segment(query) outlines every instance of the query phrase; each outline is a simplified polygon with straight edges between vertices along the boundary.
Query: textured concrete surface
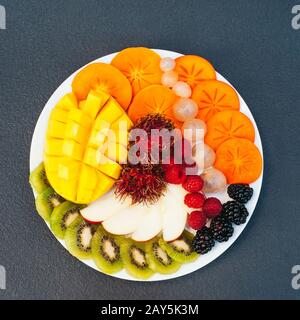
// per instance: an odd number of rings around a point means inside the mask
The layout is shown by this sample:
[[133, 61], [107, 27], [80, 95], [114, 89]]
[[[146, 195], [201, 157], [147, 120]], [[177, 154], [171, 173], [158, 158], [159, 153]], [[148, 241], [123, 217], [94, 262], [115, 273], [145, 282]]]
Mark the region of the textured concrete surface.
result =
[[[0, 0], [0, 4], [5, 5], [7, 16], [7, 30], [0, 30], [0, 141], [1, 145], [0, 160], [1, 187], [0, 192], [0, 265], [5, 266], [7, 274], [7, 290], [0, 290], [0, 299], [93, 299], [177, 299], [300, 298], [300, 292], [291, 288], [291, 267], [300, 263], [300, 213], [299, 209], [300, 103], [300, 32], [291, 28], [291, 9], [295, 1], [266, 0], [238, 1], [191, 1], [97, 1], [93, 0], [37, 1]], [[187, 53], [199, 54], [210, 59], [220, 73], [233, 83], [250, 106], [259, 127], [265, 152], [265, 176], [261, 197], [253, 218], [239, 240], [221, 257], [203, 269], [181, 278], [159, 283], [136, 283], [119, 280], [97, 273], [69, 255], [54, 238], [43, 222], [35, 212], [33, 197], [28, 184], [28, 163], [30, 142], [36, 121], [46, 102], [55, 89], [69, 74], [93, 59], [129, 46], [138, 45], [166, 49]]]

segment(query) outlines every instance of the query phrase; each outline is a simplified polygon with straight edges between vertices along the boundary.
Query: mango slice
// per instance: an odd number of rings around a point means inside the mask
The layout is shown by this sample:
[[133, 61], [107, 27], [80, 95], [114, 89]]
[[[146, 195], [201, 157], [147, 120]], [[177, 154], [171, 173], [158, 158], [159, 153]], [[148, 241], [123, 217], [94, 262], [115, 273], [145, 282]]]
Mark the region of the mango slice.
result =
[[[51, 113], [47, 129], [44, 156], [45, 170], [50, 183], [54, 190], [67, 200], [77, 203], [87, 204], [102, 196], [112, 188], [115, 182], [119, 178], [122, 168], [119, 163], [127, 163], [127, 149], [128, 131], [133, 124], [117, 101], [105, 92], [91, 90], [86, 99], [78, 102], [76, 96], [72, 93], [65, 95], [57, 104]], [[111, 140], [111, 135], [116, 137]]]

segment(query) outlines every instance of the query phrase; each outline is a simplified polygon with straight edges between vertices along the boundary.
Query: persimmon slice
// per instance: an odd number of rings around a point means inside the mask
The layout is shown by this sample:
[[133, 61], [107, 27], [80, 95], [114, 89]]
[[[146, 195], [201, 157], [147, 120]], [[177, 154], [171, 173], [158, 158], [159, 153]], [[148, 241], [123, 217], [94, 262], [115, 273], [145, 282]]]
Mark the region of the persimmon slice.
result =
[[131, 47], [123, 50], [116, 55], [112, 61], [111, 64], [120, 70], [127, 78], [130, 82], [133, 90], [133, 95], [135, 95], [142, 89], [152, 84], [160, 84], [161, 80], [162, 72], [160, 69], [160, 56], [150, 49], [142, 47]]
[[126, 110], [129, 105], [131, 101], [132, 95], [132, 91], [131, 86], [129, 82], [125, 76], [116, 68], [111, 65], [103, 63], [94, 63], [87, 66], [80, 71], [75, 77], [72, 83], [72, 89], [79, 101], [84, 100], [88, 97], [87, 96], [91, 90], [99, 91], [103, 91], [109, 94], [114, 97], [125, 110]]
[[173, 113], [173, 105], [177, 98], [173, 91], [166, 87], [161, 85], [152, 85], [143, 89], [134, 97], [133, 101], [128, 110], [128, 114], [132, 121], [135, 122], [140, 118], [150, 113], [156, 113], [163, 114], [170, 119], [177, 125], [178, 121], [174, 118]]
[[193, 55], [186, 55], [180, 57], [176, 59], [176, 65], [175, 70], [178, 74], [179, 80], [188, 83], [192, 89], [203, 80], [212, 79], [216, 79], [216, 73], [212, 65], [205, 59], [199, 56]]
[[207, 121], [214, 115], [218, 112], [226, 110], [239, 110], [240, 106], [239, 98], [235, 90], [229, 85], [221, 81], [215, 80], [207, 80], [203, 81], [195, 87], [193, 91], [192, 98], [198, 105], [199, 108], [197, 117], [205, 121]]
[[234, 110], [227, 110], [216, 113], [213, 117], [211, 117], [207, 123], [207, 133], [205, 137], [205, 143], [207, 144], [215, 150], [219, 147], [222, 143], [231, 138], [244, 138], [254, 142], [255, 136], [255, 131], [252, 123], [250, 119], [244, 114], [238, 111]]
[[222, 171], [226, 177], [229, 184], [238, 183], [251, 183], [258, 179], [261, 174], [262, 170], [262, 158], [260, 152], [254, 143], [246, 139], [233, 138], [226, 141], [220, 145], [216, 152], [216, 160], [214, 166], [217, 169]]

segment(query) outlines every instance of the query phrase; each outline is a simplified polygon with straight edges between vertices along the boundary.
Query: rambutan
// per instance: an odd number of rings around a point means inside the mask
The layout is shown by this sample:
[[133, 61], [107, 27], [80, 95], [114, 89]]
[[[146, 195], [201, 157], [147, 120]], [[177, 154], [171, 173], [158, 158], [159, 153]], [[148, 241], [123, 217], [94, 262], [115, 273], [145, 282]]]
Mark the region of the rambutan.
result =
[[[148, 114], [138, 120], [131, 130], [129, 137], [130, 142], [129, 146], [130, 148], [138, 143], [140, 147], [141, 151], [137, 151], [137, 154], [135, 154], [135, 149], [129, 150], [129, 157], [137, 155], [142, 163], [159, 163], [162, 158], [162, 154], [163, 150], [170, 150], [174, 142], [174, 138], [172, 135], [173, 131], [175, 128], [173, 122], [161, 114]], [[141, 132], [137, 130], [144, 130]], [[142, 152], [142, 155], [139, 153]]]
[[153, 204], [163, 195], [166, 188], [166, 183], [164, 179], [164, 171], [160, 165], [131, 165], [129, 164], [124, 166], [120, 177], [116, 184], [115, 193], [118, 198], [122, 199], [128, 196], [132, 199], [132, 204], [140, 203], [147, 204]]
[[164, 115], [156, 113], [152, 114], [149, 114], [139, 119], [135, 124], [132, 129], [142, 129], [146, 131], [148, 135], [150, 135], [152, 129], [159, 129], [157, 130], [167, 129], [168, 131], [172, 131], [175, 127], [172, 121], [164, 116]]

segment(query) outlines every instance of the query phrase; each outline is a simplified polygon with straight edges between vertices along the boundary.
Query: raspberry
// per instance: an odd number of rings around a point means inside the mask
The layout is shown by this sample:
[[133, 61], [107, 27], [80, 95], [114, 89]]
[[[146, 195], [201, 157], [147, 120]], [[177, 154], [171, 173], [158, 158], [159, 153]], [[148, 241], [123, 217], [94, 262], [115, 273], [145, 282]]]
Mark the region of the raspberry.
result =
[[193, 211], [189, 214], [188, 219], [188, 226], [196, 230], [198, 230], [204, 227], [206, 223], [206, 217], [202, 211]]
[[165, 178], [166, 182], [173, 184], [182, 184], [185, 180], [186, 179], [185, 170], [182, 166], [178, 165], [172, 165], [168, 167], [167, 168], [165, 172]]
[[186, 194], [184, 200], [185, 205], [186, 205], [191, 208], [200, 208], [202, 207], [205, 200], [205, 198], [203, 194], [201, 193], [188, 193], [190, 194]]
[[182, 185], [185, 190], [189, 192], [198, 192], [202, 190], [204, 183], [203, 179], [199, 176], [188, 176], [186, 180]]
[[206, 199], [203, 205], [203, 211], [205, 215], [209, 218], [213, 218], [219, 215], [221, 215], [220, 214], [222, 210], [222, 205], [219, 199], [212, 197]]
[[166, 163], [162, 163], [162, 167], [165, 171], [170, 167], [174, 165], [175, 165], [175, 161], [173, 157], [171, 156], [169, 157], [167, 156], [163, 158], [163, 162], [164, 162]]

